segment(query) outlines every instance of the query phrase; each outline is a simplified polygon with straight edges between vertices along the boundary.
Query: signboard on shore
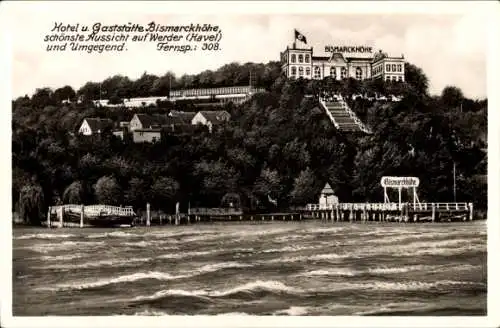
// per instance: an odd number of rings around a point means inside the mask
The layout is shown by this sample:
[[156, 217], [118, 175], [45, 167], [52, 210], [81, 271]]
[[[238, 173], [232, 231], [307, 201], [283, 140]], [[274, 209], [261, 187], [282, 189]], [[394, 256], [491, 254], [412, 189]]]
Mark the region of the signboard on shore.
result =
[[381, 178], [381, 183], [382, 187], [387, 188], [385, 187], [392, 188], [407, 188], [418, 187], [419, 185], [419, 178], [415, 177], [394, 177], [386, 176]]

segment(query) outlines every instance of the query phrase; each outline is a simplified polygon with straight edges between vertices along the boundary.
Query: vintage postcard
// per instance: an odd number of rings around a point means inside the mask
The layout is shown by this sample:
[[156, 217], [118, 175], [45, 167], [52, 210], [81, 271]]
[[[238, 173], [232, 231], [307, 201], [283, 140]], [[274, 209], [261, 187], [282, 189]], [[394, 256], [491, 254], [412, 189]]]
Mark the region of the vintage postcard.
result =
[[234, 327], [348, 327], [495, 327], [500, 323], [495, 310], [498, 272], [492, 251], [498, 247], [498, 214], [495, 202], [498, 129], [494, 117], [498, 107], [498, 63], [498, 3], [305, 2], [8, 2], [2, 5], [2, 71], [7, 85], [1, 90], [5, 148], [4, 251], [1, 327], [189, 326]]

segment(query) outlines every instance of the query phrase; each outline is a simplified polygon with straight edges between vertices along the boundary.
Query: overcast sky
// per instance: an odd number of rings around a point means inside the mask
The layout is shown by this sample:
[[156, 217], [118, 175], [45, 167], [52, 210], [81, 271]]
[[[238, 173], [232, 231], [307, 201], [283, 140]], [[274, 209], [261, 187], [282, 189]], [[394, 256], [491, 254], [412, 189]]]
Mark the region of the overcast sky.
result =
[[[241, 14], [220, 12], [229, 6], [223, 4], [219, 11], [214, 11], [213, 6], [202, 11], [208, 15], [193, 15], [184, 10], [185, 14], [162, 14], [159, 9], [173, 11], [171, 3], [157, 3], [155, 9], [145, 5], [131, 10], [117, 11], [128, 5], [116, 2], [106, 7], [98, 2], [78, 6], [36, 5], [31, 1], [32, 5], [12, 9], [11, 20], [12, 52], [12, 96], [31, 95], [36, 88], [47, 86], [54, 88], [70, 85], [77, 90], [87, 81], [100, 81], [117, 73], [136, 79], [145, 72], [158, 75], [172, 71], [178, 76], [186, 73], [195, 74], [207, 69], [214, 69], [231, 62], [266, 62], [279, 59], [279, 53], [293, 42], [293, 28], [297, 29], [306, 36], [309, 44], [314, 46], [315, 54], [324, 54], [324, 45], [372, 45], [376, 50], [381, 49], [396, 57], [404, 54], [406, 60], [422, 68], [429, 78], [431, 94], [439, 94], [446, 85], [457, 85], [468, 97], [481, 98], [486, 97], [486, 64], [488, 44], [488, 21], [485, 10], [467, 10], [463, 13], [445, 14], [439, 12], [410, 14], [383, 13], [346, 14], [330, 13], [315, 14], [311, 13], [299, 14], [295, 12], [307, 12], [306, 5], [285, 6], [281, 1], [281, 10], [270, 10], [265, 14]], [[221, 44], [223, 51], [206, 53], [200, 51], [187, 54], [157, 51], [153, 43], [128, 43], [128, 51], [110, 53], [46, 52], [43, 37], [50, 32], [55, 22], [90, 24], [97, 22], [105, 24], [121, 24], [129, 22], [143, 24], [153, 21], [163, 24], [211, 23], [219, 25], [223, 34]], [[188, 3], [188, 8], [200, 7]], [[259, 3], [255, 2], [254, 7], [259, 8]], [[327, 3], [323, 2], [322, 8], [326, 8]], [[288, 14], [285, 9], [295, 13]]]

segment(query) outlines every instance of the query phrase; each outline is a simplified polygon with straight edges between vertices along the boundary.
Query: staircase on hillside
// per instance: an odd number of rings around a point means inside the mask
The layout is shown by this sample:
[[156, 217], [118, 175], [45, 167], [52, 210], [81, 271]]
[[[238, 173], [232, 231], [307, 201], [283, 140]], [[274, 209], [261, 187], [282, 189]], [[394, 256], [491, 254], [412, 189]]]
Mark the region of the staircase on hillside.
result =
[[320, 98], [319, 101], [321, 105], [325, 110], [328, 116], [335, 126], [339, 131], [348, 132], [363, 132], [368, 134], [372, 133], [370, 129], [362, 123], [353, 111], [352, 111], [344, 100], [329, 100], [325, 101]]

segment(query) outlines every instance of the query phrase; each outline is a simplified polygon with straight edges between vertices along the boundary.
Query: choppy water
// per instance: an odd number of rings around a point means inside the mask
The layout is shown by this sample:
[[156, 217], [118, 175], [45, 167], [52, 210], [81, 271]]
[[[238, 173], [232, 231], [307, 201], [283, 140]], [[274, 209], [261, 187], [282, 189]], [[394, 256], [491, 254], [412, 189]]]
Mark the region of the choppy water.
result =
[[198, 225], [172, 227], [115, 229], [15, 229], [13, 244], [13, 315], [144, 315], [191, 314], [306, 315], [361, 315], [380, 314], [403, 315], [485, 315], [487, 289], [486, 246], [486, 224], [482, 222], [447, 224], [329, 224], [302, 223]]

